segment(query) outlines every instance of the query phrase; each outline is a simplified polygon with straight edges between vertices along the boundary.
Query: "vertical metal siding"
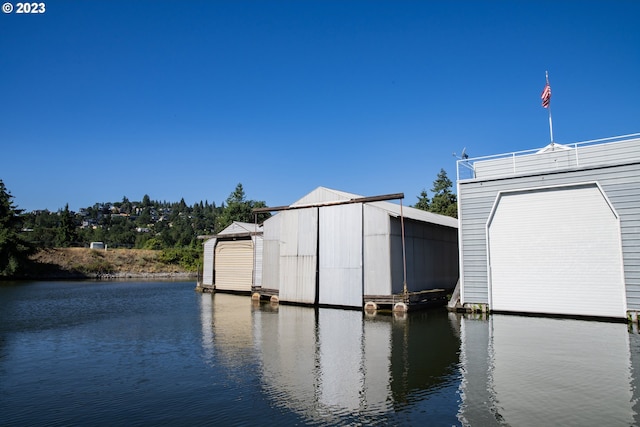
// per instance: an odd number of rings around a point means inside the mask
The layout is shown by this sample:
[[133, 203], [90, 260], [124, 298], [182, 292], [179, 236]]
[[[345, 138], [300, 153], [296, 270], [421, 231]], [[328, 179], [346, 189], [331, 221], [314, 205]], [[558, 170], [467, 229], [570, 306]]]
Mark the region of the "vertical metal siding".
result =
[[364, 204], [363, 209], [364, 219], [363, 223], [364, 239], [363, 243], [364, 274], [364, 295], [391, 295], [392, 291], [391, 284], [391, 270], [390, 221], [389, 214], [385, 211], [369, 204]]
[[362, 240], [362, 203], [325, 207], [319, 208], [319, 303], [346, 306], [361, 307], [363, 303]]
[[499, 191], [518, 190], [530, 188], [586, 182], [598, 182], [609, 200], [620, 216], [620, 222], [624, 271], [628, 309], [640, 310], [640, 251], [638, 251], [639, 234], [638, 221], [640, 217], [640, 162], [603, 167], [491, 180], [459, 181], [458, 186], [460, 229], [460, 246], [462, 274], [462, 288], [461, 295], [462, 303], [488, 303], [488, 293], [486, 237], [486, 223], [497, 195]]
[[433, 289], [453, 289], [457, 283], [459, 272], [457, 234], [457, 229], [419, 222], [405, 220], [405, 236], [407, 260], [407, 289], [411, 292]]
[[214, 266], [214, 257], [216, 241], [216, 237], [208, 240], [204, 243], [203, 264], [203, 284], [206, 285], [213, 286]]
[[315, 304], [316, 294], [317, 250], [318, 208], [308, 208], [281, 212], [280, 245], [280, 287], [279, 297], [281, 301]]
[[389, 217], [390, 225], [390, 231], [391, 231], [389, 243], [390, 249], [390, 257], [389, 261], [391, 268], [391, 288], [392, 294], [397, 294], [403, 292], [404, 286], [404, 274], [402, 238], [402, 233], [401, 222], [399, 218]]
[[490, 268], [490, 306], [494, 310], [557, 314], [617, 317], [625, 318], [626, 314], [619, 225], [618, 219], [596, 185], [556, 187], [532, 191], [505, 193], [500, 196], [488, 226], [488, 245]]
[[254, 246], [254, 277], [253, 286], [260, 287], [262, 286], [263, 256], [264, 248], [264, 240], [263, 236], [253, 236]]
[[[407, 273], [407, 291], [412, 292], [433, 289], [454, 289], [459, 276], [457, 229], [438, 225], [405, 219], [405, 246]], [[402, 251], [401, 224], [399, 218], [390, 218], [392, 231], [391, 240], [391, 253], [392, 289], [393, 293], [403, 292], [404, 282]]]
[[266, 220], [263, 225], [264, 232], [263, 237], [263, 248], [262, 273], [262, 287], [269, 289], [280, 289], [280, 266], [279, 262], [280, 258], [280, 231], [281, 217], [282, 213], [279, 213]]

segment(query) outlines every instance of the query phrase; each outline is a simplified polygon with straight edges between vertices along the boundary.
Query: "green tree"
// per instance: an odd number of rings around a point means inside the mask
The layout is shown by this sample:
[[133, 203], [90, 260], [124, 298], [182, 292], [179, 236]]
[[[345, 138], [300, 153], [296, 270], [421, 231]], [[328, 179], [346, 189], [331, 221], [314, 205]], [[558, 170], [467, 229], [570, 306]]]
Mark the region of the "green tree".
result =
[[[251, 200], [247, 201], [245, 198], [245, 193], [242, 185], [240, 182], [227, 199], [226, 204], [223, 208], [222, 212], [218, 217], [216, 232], [218, 232], [230, 225], [233, 221], [246, 222], [250, 223], [255, 221], [253, 209], [257, 208], [266, 207], [265, 201], [255, 201]], [[262, 222], [266, 219], [270, 217], [270, 213], [261, 213], [258, 217], [258, 222]]]
[[418, 201], [413, 207], [417, 208], [422, 210], [429, 211], [430, 207], [430, 200], [428, 196], [427, 192], [424, 188], [418, 197]]
[[56, 245], [59, 247], [68, 247], [77, 241], [78, 236], [76, 230], [76, 225], [74, 220], [74, 216], [69, 210], [68, 204], [66, 204], [63, 211], [59, 212], [60, 220], [60, 224], [57, 232], [56, 241]]
[[29, 263], [28, 256], [34, 252], [33, 246], [26, 242], [21, 236], [22, 222], [20, 215], [22, 211], [14, 206], [12, 201], [13, 197], [7, 190], [2, 180], [0, 180], [0, 277], [14, 277], [20, 274], [26, 268]]
[[143, 227], [147, 227], [152, 223], [151, 212], [150, 207], [145, 207], [145, 208], [141, 210], [140, 214], [138, 216], [135, 220], [135, 222], [138, 226]]
[[452, 191], [452, 181], [449, 179], [445, 170], [441, 169], [437, 176], [436, 180], [433, 183], [433, 187], [431, 190], [434, 194], [429, 206], [429, 211], [432, 212], [457, 218], [457, 197]]

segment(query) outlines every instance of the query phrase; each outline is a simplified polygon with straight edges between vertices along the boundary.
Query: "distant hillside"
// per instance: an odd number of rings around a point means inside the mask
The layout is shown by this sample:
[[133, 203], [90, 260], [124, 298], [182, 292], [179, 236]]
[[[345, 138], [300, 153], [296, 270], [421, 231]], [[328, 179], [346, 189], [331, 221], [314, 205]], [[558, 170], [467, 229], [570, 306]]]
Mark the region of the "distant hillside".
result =
[[117, 278], [192, 277], [196, 277], [197, 273], [187, 270], [179, 265], [162, 262], [160, 258], [162, 251], [157, 250], [127, 249], [94, 250], [83, 248], [54, 248], [56, 249], [43, 249], [30, 258], [35, 262], [33, 268], [28, 274], [28, 278]]

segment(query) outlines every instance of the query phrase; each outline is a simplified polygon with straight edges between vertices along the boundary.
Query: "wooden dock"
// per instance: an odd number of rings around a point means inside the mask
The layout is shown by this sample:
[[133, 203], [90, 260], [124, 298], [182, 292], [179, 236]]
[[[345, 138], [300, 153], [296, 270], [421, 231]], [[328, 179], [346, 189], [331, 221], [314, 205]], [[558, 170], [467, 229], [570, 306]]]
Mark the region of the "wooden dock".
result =
[[207, 293], [211, 293], [215, 292], [215, 286], [213, 285], [208, 285], [204, 284], [200, 281], [198, 281], [195, 290], [201, 292]]
[[450, 291], [443, 289], [434, 289], [416, 292], [400, 293], [389, 295], [364, 295], [364, 306], [365, 310], [390, 309], [396, 311], [406, 311], [446, 305], [448, 301], [448, 296]]
[[[376, 310], [411, 311], [432, 307], [447, 305], [449, 295], [451, 291], [443, 289], [435, 289], [416, 292], [400, 293], [388, 295], [365, 295], [363, 299], [363, 310]], [[251, 294], [253, 300], [269, 300], [272, 302], [279, 302], [279, 290], [259, 287], [252, 287]], [[217, 292], [214, 285], [205, 285], [200, 282], [197, 283], [196, 290], [202, 292]]]

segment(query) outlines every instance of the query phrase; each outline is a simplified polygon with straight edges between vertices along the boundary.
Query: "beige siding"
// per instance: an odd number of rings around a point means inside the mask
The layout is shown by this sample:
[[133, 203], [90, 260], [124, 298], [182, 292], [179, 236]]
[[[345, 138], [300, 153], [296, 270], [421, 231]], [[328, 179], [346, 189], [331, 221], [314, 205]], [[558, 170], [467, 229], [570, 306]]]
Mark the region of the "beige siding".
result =
[[215, 281], [216, 289], [220, 290], [243, 291], [251, 291], [253, 262], [253, 246], [251, 240], [234, 240], [232, 241], [219, 241], [216, 246], [215, 257], [216, 276]]

